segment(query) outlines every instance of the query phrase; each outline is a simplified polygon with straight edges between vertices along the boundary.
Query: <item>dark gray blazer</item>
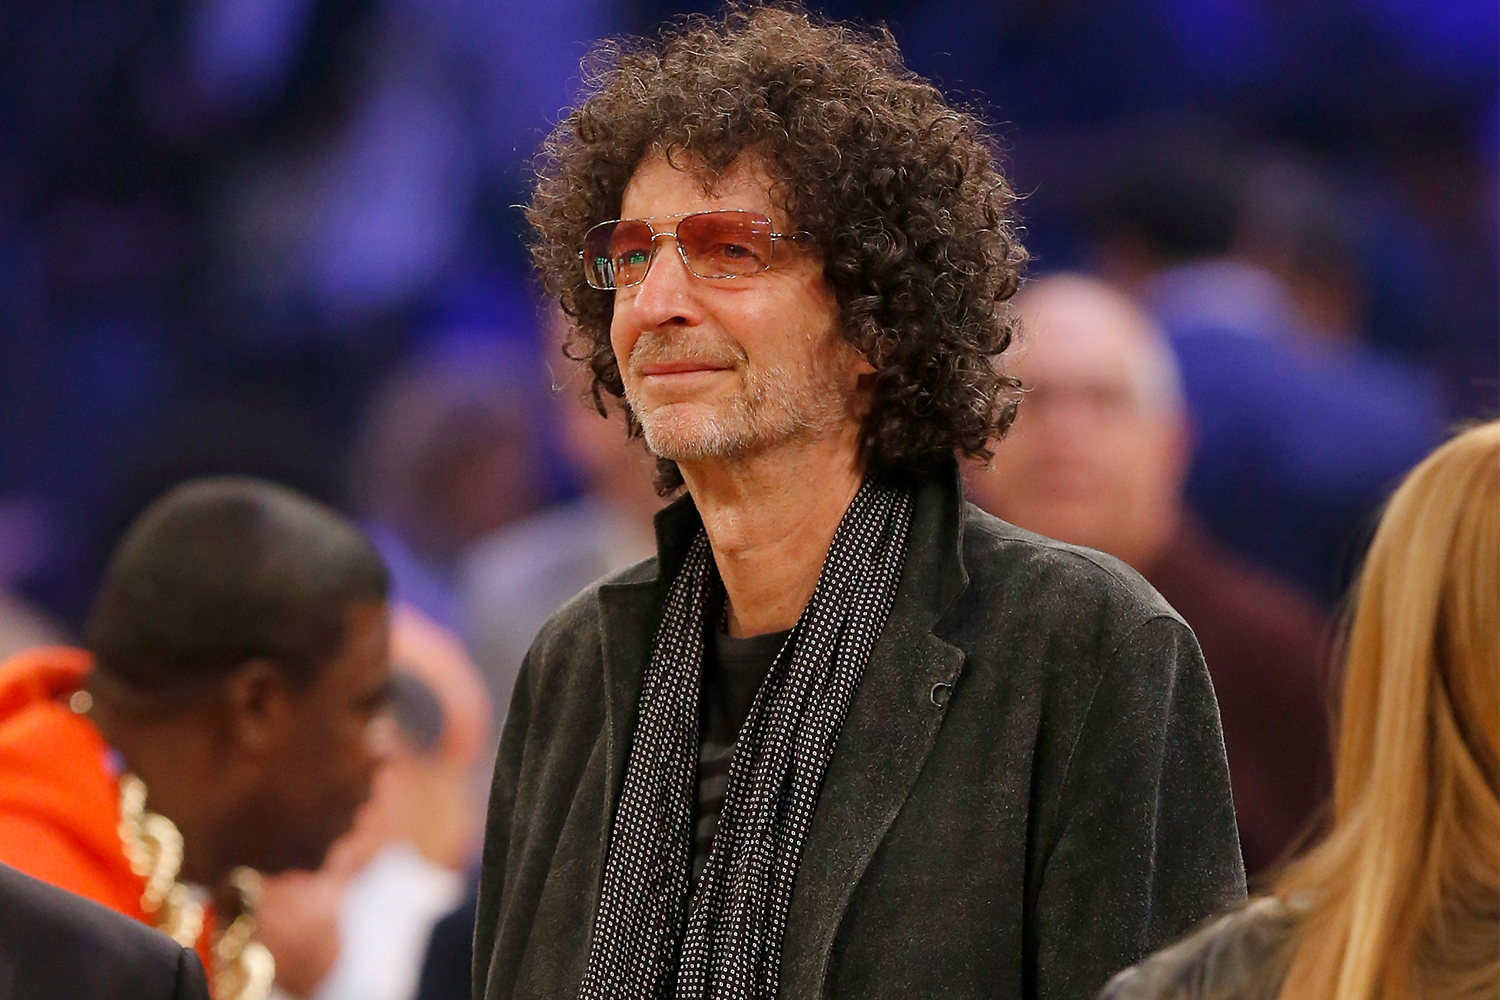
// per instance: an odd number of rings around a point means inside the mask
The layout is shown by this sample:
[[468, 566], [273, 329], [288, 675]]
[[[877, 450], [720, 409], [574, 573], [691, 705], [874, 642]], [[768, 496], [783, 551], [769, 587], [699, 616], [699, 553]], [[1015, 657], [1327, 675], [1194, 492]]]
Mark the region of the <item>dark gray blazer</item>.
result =
[[196, 955], [157, 931], [95, 903], [0, 864], [0, 1000], [209, 1000], [204, 973]]
[[[939, 473], [918, 482], [907, 561], [892, 611], [855, 697], [823, 785], [794, 887], [782, 956], [780, 996], [907, 1000], [987, 997], [1069, 1000], [1093, 997], [1111, 975], [1243, 895], [1244, 883], [1216, 703], [1197, 643], [1182, 619], [1134, 572], [1112, 558], [1023, 532], [964, 503], [955, 462]], [[565, 606], [543, 629], [523, 664], [500, 744], [484, 847], [475, 946], [475, 997], [484, 1000], [576, 998], [585, 969], [614, 809], [621, 790], [639, 694], [665, 590], [701, 522], [686, 496], [658, 516], [659, 555], [589, 589]]]

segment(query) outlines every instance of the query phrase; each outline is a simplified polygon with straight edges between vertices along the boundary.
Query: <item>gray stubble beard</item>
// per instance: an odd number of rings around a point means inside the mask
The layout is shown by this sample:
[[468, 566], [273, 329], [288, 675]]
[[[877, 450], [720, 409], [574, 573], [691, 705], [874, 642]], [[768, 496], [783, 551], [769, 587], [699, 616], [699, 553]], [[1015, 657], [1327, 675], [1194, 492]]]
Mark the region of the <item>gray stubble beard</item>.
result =
[[784, 365], [761, 369], [743, 392], [736, 393], [718, 412], [685, 417], [663, 412], [667, 407], [648, 409], [637, 392], [627, 385], [626, 398], [643, 431], [648, 448], [657, 456], [678, 462], [711, 459], [741, 459], [802, 438], [813, 437], [842, 426], [850, 403], [833, 378], [822, 372], [813, 372], [808, 379], [796, 379]]

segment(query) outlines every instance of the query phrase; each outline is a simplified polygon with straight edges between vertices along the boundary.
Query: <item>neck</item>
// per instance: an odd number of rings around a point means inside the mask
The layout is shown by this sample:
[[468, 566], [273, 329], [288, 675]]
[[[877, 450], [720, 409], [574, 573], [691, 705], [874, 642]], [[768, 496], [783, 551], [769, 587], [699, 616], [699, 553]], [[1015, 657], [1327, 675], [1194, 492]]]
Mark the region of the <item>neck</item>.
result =
[[125, 769], [141, 779], [147, 790], [146, 810], [171, 820], [183, 837], [184, 851], [180, 879], [209, 887], [221, 881], [224, 873], [215, 852], [215, 796], [206, 793], [217, 784], [212, 773], [212, 747], [205, 744], [191, 712], [175, 714], [160, 722], [145, 723], [134, 715], [112, 709], [96, 697], [90, 716], [110, 746], [123, 756]]
[[837, 437], [793, 443], [760, 455], [728, 461], [718, 460], [679, 464], [705, 529], [726, 592], [729, 635], [741, 637], [789, 629], [795, 624], [815, 587], [836, 528], [864, 479], [857, 458], [856, 427]]

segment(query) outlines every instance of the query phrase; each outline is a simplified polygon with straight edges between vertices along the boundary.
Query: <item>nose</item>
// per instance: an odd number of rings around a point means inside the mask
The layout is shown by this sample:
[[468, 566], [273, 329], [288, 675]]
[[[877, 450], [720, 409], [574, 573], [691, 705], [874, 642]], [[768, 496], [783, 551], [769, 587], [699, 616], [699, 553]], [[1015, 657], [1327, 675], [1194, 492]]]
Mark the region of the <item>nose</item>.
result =
[[[697, 305], [693, 290], [694, 276], [688, 271], [673, 233], [658, 233], [653, 238], [653, 258], [643, 280], [632, 288], [616, 291], [616, 309], [624, 296], [636, 322], [644, 329], [676, 324], [685, 325], [695, 322]], [[670, 248], [662, 242], [665, 238], [671, 240]]]

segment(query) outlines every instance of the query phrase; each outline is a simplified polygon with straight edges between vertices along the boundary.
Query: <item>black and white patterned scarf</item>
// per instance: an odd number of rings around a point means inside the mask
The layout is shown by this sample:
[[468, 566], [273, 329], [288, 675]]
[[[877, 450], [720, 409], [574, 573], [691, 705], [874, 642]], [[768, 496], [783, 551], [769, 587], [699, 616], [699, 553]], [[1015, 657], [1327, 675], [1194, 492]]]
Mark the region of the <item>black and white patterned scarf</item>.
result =
[[699, 735], [699, 689], [705, 643], [705, 617], [723, 592], [705, 535], [701, 529], [669, 591], [643, 687], [621, 800], [617, 808], [581, 998], [591, 1000], [771, 1000], [777, 993], [782, 942], [794, 880], [823, 777], [871, 650], [889, 615], [903, 566], [912, 504], [908, 493], [865, 481], [836, 530], [813, 594], [762, 685], [741, 731], [731, 763], [728, 788], [709, 861], [690, 904], [688, 896]]

